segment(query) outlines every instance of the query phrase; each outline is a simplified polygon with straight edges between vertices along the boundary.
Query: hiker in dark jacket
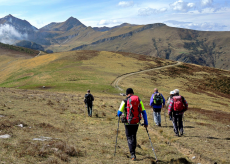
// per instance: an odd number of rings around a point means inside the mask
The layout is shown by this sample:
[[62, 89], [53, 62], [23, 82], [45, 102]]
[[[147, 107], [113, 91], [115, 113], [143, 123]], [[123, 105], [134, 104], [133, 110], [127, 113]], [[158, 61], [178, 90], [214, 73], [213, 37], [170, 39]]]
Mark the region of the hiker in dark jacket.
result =
[[174, 91], [175, 94], [171, 100], [168, 109], [168, 113], [171, 120], [172, 117], [173, 124], [175, 135], [179, 136], [179, 131], [182, 136], [183, 134], [183, 122], [182, 120], [184, 112], [188, 109], [188, 104], [184, 97], [179, 95], [179, 91], [180, 90], [176, 89]]
[[85, 94], [85, 96], [84, 101], [87, 106], [88, 114], [89, 117], [92, 117], [92, 109], [94, 98], [93, 96], [90, 92], [90, 90], [87, 90], [87, 94]]
[[[137, 145], [136, 135], [138, 130], [139, 122], [140, 120], [132, 124], [129, 124], [127, 119], [126, 119], [128, 114], [127, 111], [129, 107], [128, 103], [130, 103], [130, 101], [128, 100], [133, 99], [131, 98], [133, 95], [133, 98], [137, 96], [135, 96], [132, 88], [128, 88], [126, 91], [126, 93], [127, 99], [126, 99], [122, 101], [119, 109], [116, 115], [120, 117], [123, 113], [125, 117], [122, 117], [125, 119], [122, 119], [125, 126], [125, 130], [127, 139], [130, 152], [131, 156], [131, 160], [135, 161], [136, 159], [135, 150]], [[140, 108], [141, 109], [136, 112], [142, 112], [141, 113], [144, 119], [144, 127], [146, 127], [147, 129], [148, 125], [147, 114], [142, 101], [138, 98], [139, 99], [138, 104]], [[134, 106], [133, 109], [137, 110]], [[136, 115], [135, 113], [134, 115]], [[137, 111], [134, 111], [135, 112]]]
[[161, 112], [162, 104], [164, 107], [165, 103], [165, 99], [162, 94], [159, 93], [157, 87], [156, 89], [155, 87], [154, 92], [151, 97], [150, 100], [150, 105], [152, 108], [154, 120], [157, 126], [161, 126]]

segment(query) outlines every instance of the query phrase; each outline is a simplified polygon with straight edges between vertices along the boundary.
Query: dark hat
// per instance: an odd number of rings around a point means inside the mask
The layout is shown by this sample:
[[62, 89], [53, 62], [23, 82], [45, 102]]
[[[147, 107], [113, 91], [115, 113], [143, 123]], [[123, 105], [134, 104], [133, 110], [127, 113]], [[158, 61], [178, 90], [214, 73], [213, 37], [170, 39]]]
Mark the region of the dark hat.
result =
[[128, 88], [126, 91], [126, 95], [130, 94], [134, 94], [133, 89], [132, 88]]

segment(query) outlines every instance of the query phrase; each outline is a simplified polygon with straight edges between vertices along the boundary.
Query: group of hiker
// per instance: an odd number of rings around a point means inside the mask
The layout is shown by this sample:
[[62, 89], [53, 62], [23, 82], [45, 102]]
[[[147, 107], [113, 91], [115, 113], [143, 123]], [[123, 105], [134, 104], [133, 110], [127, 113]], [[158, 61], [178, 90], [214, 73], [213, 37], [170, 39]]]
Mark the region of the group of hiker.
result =
[[[140, 122], [143, 116], [144, 121], [143, 125], [146, 129], [147, 133], [149, 133], [147, 129], [148, 125], [147, 113], [143, 103], [138, 96], [134, 95], [134, 92], [132, 88], [128, 88], [126, 91], [126, 98], [121, 103], [119, 108], [117, 112], [117, 116], [119, 117], [118, 124], [119, 129], [119, 124], [120, 118], [122, 123], [124, 123], [125, 127], [125, 131], [127, 139], [129, 149], [131, 156], [131, 160], [135, 161], [136, 159], [135, 151], [137, 144], [137, 140], [136, 135], [140, 124], [142, 125]], [[150, 99], [150, 105], [152, 109], [153, 114], [153, 118], [156, 125], [157, 126], [161, 127], [161, 109], [167, 107], [168, 109], [168, 115], [170, 120], [172, 121], [175, 135], [178, 136], [183, 135], [183, 121], [182, 123], [183, 114], [188, 108], [188, 104], [184, 97], [179, 95], [179, 90], [177, 89], [170, 91], [170, 96], [165, 100], [164, 96], [160, 93], [159, 93], [157, 88], [155, 88], [153, 93]], [[85, 104], [87, 105], [88, 115], [90, 117], [92, 117], [92, 102], [94, 101], [94, 97], [90, 92], [90, 90], [88, 90], [84, 100]], [[148, 135], [152, 146], [152, 143], [149, 134]], [[116, 145], [115, 147], [115, 153], [116, 151]], [[155, 157], [156, 155], [154, 151]]]
[[[147, 114], [144, 106], [143, 103], [138, 96], [134, 95], [134, 92], [132, 88], [128, 88], [126, 91], [126, 99], [122, 101], [119, 109], [117, 113], [118, 117], [122, 116], [121, 120], [125, 125], [125, 131], [130, 152], [131, 156], [131, 160], [135, 161], [136, 159], [135, 151], [137, 142], [136, 137], [137, 132], [140, 122], [142, 115], [144, 120], [144, 124], [143, 124], [146, 129], [146, 130], [148, 134], [147, 126], [148, 128], [148, 123]], [[166, 103], [164, 96], [160, 93], [159, 93], [157, 88], [155, 88], [153, 93], [150, 99], [150, 104], [149, 104], [152, 108], [154, 121], [157, 126], [161, 126], [161, 109], [167, 105], [168, 109], [168, 114], [171, 121], [172, 119], [175, 135], [179, 136], [179, 131], [182, 136], [183, 134], [183, 124], [182, 120], [183, 114], [188, 108], [188, 104], [184, 97], [179, 95], [179, 91], [180, 90], [176, 89], [175, 90], [170, 92], [170, 96], [168, 98]], [[151, 145], [153, 144], [152, 143], [150, 139]], [[152, 148], [153, 152], [154, 150], [152, 146]], [[154, 152], [155, 156], [156, 156], [155, 152]]]
[[173, 123], [173, 124], [175, 135], [179, 136], [179, 134], [183, 135], [183, 124], [182, 120], [183, 114], [188, 108], [188, 104], [184, 97], [179, 95], [179, 90], [177, 89], [173, 90], [175, 91], [170, 91], [170, 95], [167, 100], [167, 102], [165, 102], [165, 100], [164, 96], [160, 93], [159, 93], [157, 88], [155, 88], [153, 93], [150, 99], [150, 106], [152, 107], [153, 115], [154, 120], [157, 126], [161, 126], [161, 112], [162, 106], [165, 107], [165, 105], [168, 109], [168, 114], [170, 119]]

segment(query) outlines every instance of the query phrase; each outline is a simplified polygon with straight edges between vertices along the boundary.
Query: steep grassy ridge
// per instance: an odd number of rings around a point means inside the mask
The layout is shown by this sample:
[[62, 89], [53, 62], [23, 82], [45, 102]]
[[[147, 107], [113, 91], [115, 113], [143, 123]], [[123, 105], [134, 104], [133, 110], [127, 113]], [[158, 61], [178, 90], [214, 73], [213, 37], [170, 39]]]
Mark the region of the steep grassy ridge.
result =
[[[229, 72], [211, 68], [188, 64], [148, 72], [131, 76], [122, 80], [119, 84], [124, 90], [120, 91], [112, 88], [111, 84], [117, 77], [127, 73], [175, 63], [171, 61], [153, 57], [128, 53], [97, 51], [73, 51], [71, 52], [59, 53], [44, 55], [32, 59], [15, 58], [15, 62], [9, 63], [14, 57], [1, 56], [7, 66], [4, 71], [0, 71], [0, 87], [14, 87], [12, 88], [0, 88], [0, 135], [10, 134], [10, 139], [0, 139], [0, 161], [4, 163], [44, 163], [130, 163], [129, 154], [124, 127], [120, 122], [116, 157], [113, 157], [118, 122], [116, 114], [121, 101], [124, 97], [119, 96], [119, 92], [124, 92], [126, 88], [133, 87], [135, 94], [139, 95], [146, 108], [149, 121], [149, 132], [159, 163], [187, 163], [191, 162], [198, 163], [229, 163], [229, 113], [230, 100], [229, 93]], [[167, 127], [164, 118], [164, 112], [162, 112], [162, 127], [155, 127], [152, 118], [152, 113], [149, 105], [149, 99], [155, 86], [166, 98], [171, 90], [178, 88], [189, 104], [189, 109], [185, 115], [185, 135], [179, 138], [174, 136], [171, 121], [167, 120]], [[154, 163], [155, 158], [150, 145], [147, 133], [143, 127], [139, 127], [137, 138], [137, 163]], [[92, 118], [87, 117], [87, 112], [83, 103], [84, 94], [87, 89], [91, 89], [95, 99]]]

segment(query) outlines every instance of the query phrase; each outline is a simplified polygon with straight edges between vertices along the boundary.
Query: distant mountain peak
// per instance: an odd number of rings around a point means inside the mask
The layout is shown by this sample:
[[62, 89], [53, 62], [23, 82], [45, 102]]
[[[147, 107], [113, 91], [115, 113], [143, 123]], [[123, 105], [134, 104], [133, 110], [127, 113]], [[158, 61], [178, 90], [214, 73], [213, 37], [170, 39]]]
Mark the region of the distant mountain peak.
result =
[[83, 25], [79, 20], [71, 16], [71, 17], [66, 20], [65, 23], [69, 23], [77, 25]]
[[64, 23], [63, 26], [68, 26], [67, 30], [68, 28], [68, 30], [72, 28], [73, 27], [77, 26], [82, 25], [86, 27], [84, 24], [83, 24], [77, 19], [71, 16], [72, 17], [68, 18], [65, 22], [62, 23]]
[[10, 14], [6, 16], [4, 17], [14, 17]]
[[4, 17], [5, 18], [0, 18], [0, 24], [8, 24], [12, 26], [16, 29], [22, 32], [23, 33], [30, 31], [38, 30], [37, 29], [37, 28], [31, 25], [28, 21], [17, 18], [10, 14]]
[[75, 19], [77, 19], [72, 16], [68, 19]]

